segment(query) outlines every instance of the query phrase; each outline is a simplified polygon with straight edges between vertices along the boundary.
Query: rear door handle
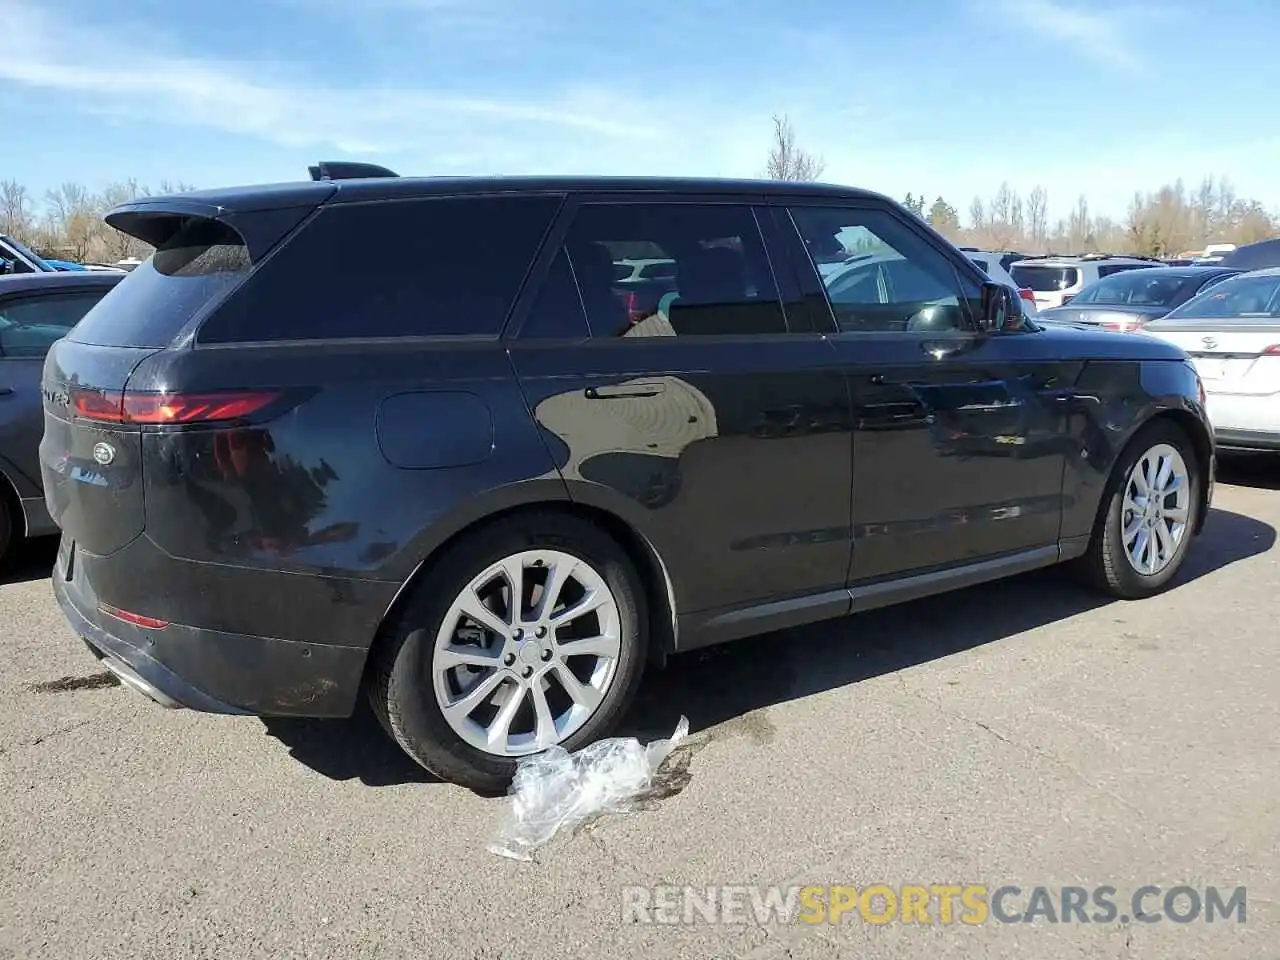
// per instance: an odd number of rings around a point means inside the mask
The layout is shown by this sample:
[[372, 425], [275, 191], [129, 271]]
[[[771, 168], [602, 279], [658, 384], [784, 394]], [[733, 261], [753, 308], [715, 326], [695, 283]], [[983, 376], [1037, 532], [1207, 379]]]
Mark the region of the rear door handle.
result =
[[634, 382], [612, 386], [590, 387], [585, 390], [585, 396], [589, 399], [635, 398], [656, 396], [665, 392], [665, 384], [658, 382]]

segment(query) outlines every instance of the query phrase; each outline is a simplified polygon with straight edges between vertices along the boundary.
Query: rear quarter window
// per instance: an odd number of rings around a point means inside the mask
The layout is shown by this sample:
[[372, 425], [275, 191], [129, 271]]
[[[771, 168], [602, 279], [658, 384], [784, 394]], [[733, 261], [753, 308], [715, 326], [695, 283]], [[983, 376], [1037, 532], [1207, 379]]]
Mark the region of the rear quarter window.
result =
[[160, 348], [168, 345], [197, 313], [243, 281], [250, 271], [250, 257], [238, 233], [217, 221], [195, 219], [183, 226], [147, 260], [133, 270], [77, 324], [68, 339], [95, 345]]
[[561, 203], [559, 196], [442, 198], [332, 205], [325, 208], [279, 251], [268, 258], [247, 282], [202, 325], [196, 339], [202, 343], [461, 335], [498, 336], [543, 237]]

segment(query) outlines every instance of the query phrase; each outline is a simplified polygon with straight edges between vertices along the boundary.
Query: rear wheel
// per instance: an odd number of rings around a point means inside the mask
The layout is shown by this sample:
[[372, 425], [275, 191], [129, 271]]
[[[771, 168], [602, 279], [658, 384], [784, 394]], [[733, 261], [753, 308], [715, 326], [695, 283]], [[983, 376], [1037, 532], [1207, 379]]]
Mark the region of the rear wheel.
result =
[[411, 757], [442, 778], [485, 793], [502, 791], [509, 784], [519, 759], [557, 745], [573, 750], [610, 733], [632, 700], [643, 668], [646, 624], [640, 581], [626, 554], [612, 539], [587, 521], [569, 516], [546, 514], [515, 517], [482, 529], [449, 550], [416, 589], [380, 645], [369, 685], [370, 701], [384, 726]]
[[1137, 599], [1160, 593], [1176, 575], [1186, 556], [1198, 518], [1202, 478], [1194, 448], [1186, 433], [1176, 424], [1160, 421], [1143, 430], [1129, 446], [1117, 465], [1087, 554], [1081, 559], [1084, 572], [1095, 585], [1120, 599]]

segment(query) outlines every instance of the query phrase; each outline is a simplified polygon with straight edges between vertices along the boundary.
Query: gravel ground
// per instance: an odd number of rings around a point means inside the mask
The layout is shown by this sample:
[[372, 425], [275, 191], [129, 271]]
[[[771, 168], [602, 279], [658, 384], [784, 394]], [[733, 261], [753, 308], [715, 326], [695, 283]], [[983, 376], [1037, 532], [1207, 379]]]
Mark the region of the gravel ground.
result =
[[[1280, 467], [1259, 461], [1222, 478], [1213, 514], [1176, 588], [1161, 598], [1126, 604], [1104, 602], [1050, 571], [825, 625], [755, 639], [678, 660], [649, 679], [630, 726], [647, 737], [668, 733], [686, 713], [694, 736], [677, 757], [691, 776], [648, 810], [602, 820], [575, 836], [557, 839], [531, 865], [502, 860], [485, 850], [507, 803], [432, 782], [393, 748], [363, 712], [350, 722], [267, 721], [164, 711], [109, 682], [57, 612], [47, 579], [54, 548], [37, 544], [0, 592], [8, 664], [0, 683], [0, 956], [73, 958], [447, 957], [1037, 957], [1280, 958], [1280, 665], [1275, 654], [1280, 572]], [[854, 915], [841, 924], [660, 924], [623, 916], [624, 885], [872, 885], [1115, 886], [1122, 911], [1141, 885], [1247, 888], [1247, 922], [870, 924]]]

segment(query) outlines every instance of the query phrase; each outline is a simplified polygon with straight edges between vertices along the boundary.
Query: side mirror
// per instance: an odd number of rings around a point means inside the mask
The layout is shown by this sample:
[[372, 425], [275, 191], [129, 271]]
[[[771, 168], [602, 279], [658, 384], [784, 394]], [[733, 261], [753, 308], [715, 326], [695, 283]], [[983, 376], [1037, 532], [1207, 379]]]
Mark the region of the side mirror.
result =
[[1001, 284], [991, 281], [983, 283], [981, 303], [982, 323], [983, 329], [992, 332], [999, 331], [1005, 328], [1011, 318], [1020, 315], [1020, 307], [1014, 305], [1010, 292]]

